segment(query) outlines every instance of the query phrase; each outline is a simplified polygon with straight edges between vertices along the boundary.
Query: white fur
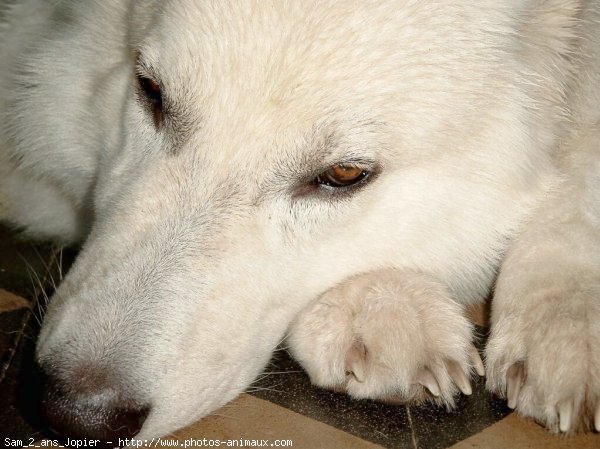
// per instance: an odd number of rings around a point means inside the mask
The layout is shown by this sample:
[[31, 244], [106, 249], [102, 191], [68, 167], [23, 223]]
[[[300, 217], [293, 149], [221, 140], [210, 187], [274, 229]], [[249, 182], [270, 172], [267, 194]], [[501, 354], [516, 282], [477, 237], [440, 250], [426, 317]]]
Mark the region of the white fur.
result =
[[[472, 327], [465, 317], [462, 307], [451, 298], [444, 285], [424, 273], [388, 269], [361, 275], [350, 279], [321, 296], [319, 300], [303, 311], [292, 324], [289, 340], [291, 352], [307, 370], [313, 383], [322, 387], [345, 390], [354, 397], [398, 401], [420, 401], [426, 397], [418, 381], [423, 369], [431, 370], [437, 380], [440, 390], [436, 402], [453, 406], [456, 389], [445, 365], [449, 362], [457, 363], [465, 373], [470, 373], [469, 360]], [[356, 378], [355, 367], [348, 358], [355, 343], [363, 344], [367, 354], [354, 354], [361, 366], [361, 375]], [[353, 375], [348, 375], [347, 371], [353, 371]]]
[[[553, 427], [556, 418], [546, 417], [547, 402], [571, 394], [592, 406], [599, 400], [595, 352], [600, 335], [599, 282], [599, 148], [600, 44], [597, 2], [568, 0], [454, 1], [208, 1], [26, 0], [6, 8], [0, 32], [0, 218], [23, 227], [30, 237], [72, 242], [86, 239], [80, 257], [53, 299], [39, 340], [38, 359], [71, 366], [89, 362], [118, 367], [119, 382], [154, 405], [140, 437], [162, 435], [205, 415], [243, 391], [262, 369], [291, 322], [316, 325], [299, 313], [326, 290], [340, 303], [334, 288], [360, 273], [371, 273], [377, 290], [379, 270], [408, 271], [440, 288], [399, 301], [397, 313], [364, 317], [365, 323], [381, 322], [381, 333], [402, 313], [404, 323], [416, 328], [414, 350], [381, 356], [407, 376], [399, 380], [399, 396], [421, 395], [409, 374], [450, 353], [467, 370], [465, 326], [459, 308], [484, 298], [508, 249], [497, 291], [488, 369], [490, 386], [502, 393], [504, 374], [510, 361], [525, 361], [530, 377], [517, 408]], [[302, 174], [352, 157], [373, 160], [382, 172], [363, 188], [340, 199], [325, 195], [293, 196]], [[135, 56], [138, 52], [155, 71], [173, 107], [166, 125], [158, 130], [135, 94]], [[446, 324], [456, 326], [456, 347], [437, 350], [422, 314], [405, 315], [403, 310], [421, 310], [420, 300], [457, 312]], [[346, 333], [351, 321], [323, 322], [323, 328], [308, 333], [296, 324], [290, 340], [305, 348], [323, 332]], [[298, 355], [312, 375], [344, 355], [342, 347], [326, 358], [312, 350]], [[570, 328], [556, 307], [549, 307], [540, 286], [549, 286], [574, 312]], [[403, 275], [392, 280], [383, 281], [386, 306], [395, 310], [391, 295], [403, 295]], [[390, 379], [380, 376], [370, 391], [376, 397]], [[445, 403], [452, 403], [453, 386], [442, 379]], [[347, 304], [360, 314], [366, 297], [355, 297]], [[576, 361], [586, 366], [565, 373], [561, 366]], [[548, 363], [544, 356], [563, 344], [565, 348]], [[565, 337], [586, 343], [572, 349], [561, 339]], [[542, 322], [534, 313], [547, 306]], [[374, 342], [386, 338], [372, 329]]]

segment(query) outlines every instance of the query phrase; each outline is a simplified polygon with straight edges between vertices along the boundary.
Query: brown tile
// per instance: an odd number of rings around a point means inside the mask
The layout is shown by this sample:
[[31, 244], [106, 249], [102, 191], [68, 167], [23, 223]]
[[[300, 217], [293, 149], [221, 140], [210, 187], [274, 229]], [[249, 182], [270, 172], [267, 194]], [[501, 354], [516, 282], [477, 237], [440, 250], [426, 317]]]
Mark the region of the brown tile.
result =
[[600, 446], [600, 434], [585, 434], [570, 436], [552, 434], [542, 427], [530, 420], [521, 417], [513, 413], [504, 419], [475, 435], [454, 445], [450, 449], [504, 449], [508, 448], [523, 449], [596, 449]]
[[15, 310], [20, 308], [29, 307], [30, 303], [25, 299], [10, 292], [1, 288], [0, 289], [0, 313]]
[[184, 440], [189, 438], [198, 439], [204, 438], [225, 440], [230, 439], [278, 439], [292, 440], [294, 449], [304, 448], [308, 449], [353, 448], [373, 449], [383, 447], [364, 440], [335, 428], [264, 400], [243, 393], [235, 400], [218, 411], [213, 415], [205, 418], [197, 423], [175, 433], [177, 439]]

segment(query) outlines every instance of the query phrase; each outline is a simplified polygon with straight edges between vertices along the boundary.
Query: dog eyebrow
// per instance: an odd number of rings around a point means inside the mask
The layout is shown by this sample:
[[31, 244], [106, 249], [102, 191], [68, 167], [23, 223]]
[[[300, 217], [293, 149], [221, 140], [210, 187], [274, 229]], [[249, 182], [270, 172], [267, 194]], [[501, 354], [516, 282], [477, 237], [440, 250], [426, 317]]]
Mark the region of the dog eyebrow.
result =
[[313, 130], [312, 134], [309, 138], [308, 143], [308, 148], [300, 154], [305, 155], [305, 160], [301, 167], [304, 167], [304, 171], [318, 169], [324, 166], [326, 161], [332, 159], [336, 152], [340, 146], [340, 139], [339, 132], [332, 130], [328, 130], [324, 132], [317, 130]]
[[372, 136], [372, 129], [376, 126], [376, 122], [364, 120], [352, 120], [344, 123], [334, 122], [327, 125], [314, 126], [307, 136], [305, 147], [299, 152], [301, 159], [295, 163], [295, 178], [300, 179], [312, 178], [337, 163], [354, 163], [359, 165], [372, 166], [375, 162], [375, 153], [372, 148], [374, 142], [365, 140], [359, 136], [368, 134]]
[[140, 50], [136, 50], [134, 54], [135, 56], [135, 73], [148, 76], [152, 78], [157, 81], [160, 79], [156, 70], [151, 62], [146, 60], [142, 54]]
[[[314, 126], [301, 141], [299, 152], [297, 147], [283, 151], [274, 166], [273, 176], [261, 191], [265, 193], [278, 194], [289, 192], [290, 188], [294, 190], [313, 181], [316, 177], [337, 163], [355, 164], [369, 168], [376, 166], [376, 162], [373, 151], [367, 150], [371, 145], [351, 143], [336, 126], [333, 124], [328, 126]], [[355, 131], [361, 124], [351, 127]], [[265, 198], [263, 193], [260, 198]]]
[[335, 131], [329, 130], [325, 131], [321, 128], [315, 126], [300, 142], [295, 148], [285, 148], [278, 158], [274, 168], [275, 180], [276, 184], [284, 183], [287, 187], [291, 178], [297, 182], [302, 182], [307, 180], [326, 165], [326, 161], [331, 160], [339, 147], [339, 139]]

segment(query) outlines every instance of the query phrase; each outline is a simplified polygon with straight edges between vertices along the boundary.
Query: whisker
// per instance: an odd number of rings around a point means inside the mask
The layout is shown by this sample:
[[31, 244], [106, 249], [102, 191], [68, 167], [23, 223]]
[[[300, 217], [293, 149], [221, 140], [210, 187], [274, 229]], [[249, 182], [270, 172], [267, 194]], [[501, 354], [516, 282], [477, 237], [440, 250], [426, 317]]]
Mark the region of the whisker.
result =
[[244, 391], [247, 393], [252, 393], [264, 391], [279, 393], [284, 393], [282, 392], [284, 391], [269, 387], [250, 387]]
[[[31, 305], [34, 306], [30, 309], [31, 313], [41, 327], [41, 320], [43, 316], [43, 313], [40, 306], [38, 298], [36, 285], [34, 280], [32, 274], [30, 267], [26, 267], [28, 276], [31, 284], [32, 291], [31, 296], [32, 294], [32, 302], [35, 303]], [[36, 308], [39, 313], [39, 318], [36, 312]]]
[[58, 271], [59, 279], [62, 283], [63, 279], [63, 246], [60, 246], [59, 253], [58, 267], [59, 273]]
[[41, 255], [36, 247], [32, 245], [32, 247], [42, 264], [46, 271], [46, 275], [44, 278], [45, 280], [49, 276], [52, 285], [54, 289], [55, 291], [57, 287], [57, 286], [53, 277], [51, 268], [50, 267], [43, 256]]
[[265, 372], [261, 373], [260, 377], [261, 376], [266, 377], [273, 374], [275, 375], [280, 374], [299, 373], [303, 372], [301, 371], [303, 370], [292, 370], [288, 371], [281, 371]]
[[[43, 290], [44, 289], [43, 285], [44, 285], [36, 271], [25, 257], [23, 257], [19, 252], [18, 255], [25, 264], [29, 272], [34, 275], [37, 282], [39, 288]], [[34, 295], [37, 296], [37, 292], [34, 291]]]

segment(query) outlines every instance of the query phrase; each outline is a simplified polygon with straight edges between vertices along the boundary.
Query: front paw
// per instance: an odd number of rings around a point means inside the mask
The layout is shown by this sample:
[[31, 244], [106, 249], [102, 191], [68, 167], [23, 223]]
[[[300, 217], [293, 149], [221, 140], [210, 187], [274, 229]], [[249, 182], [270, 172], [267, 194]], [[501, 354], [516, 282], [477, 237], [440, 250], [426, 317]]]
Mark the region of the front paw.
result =
[[521, 291], [518, 298], [499, 298], [493, 312], [491, 336], [486, 349], [487, 381], [488, 388], [500, 395], [507, 397], [509, 406], [524, 415], [531, 417], [554, 432], [567, 432], [591, 429], [600, 430], [600, 308], [598, 287], [590, 288], [572, 283], [560, 285], [560, 280], [548, 280], [546, 286], [532, 289], [528, 292]]
[[418, 402], [429, 399], [441, 405], [453, 406], [456, 393], [460, 390], [465, 394], [471, 394], [470, 376], [473, 367], [483, 376], [483, 364], [471, 342], [472, 326], [465, 317], [461, 306], [451, 299], [445, 287], [425, 274], [388, 269], [365, 274], [350, 279], [327, 292], [301, 314], [292, 325], [288, 341], [291, 352], [307, 371], [313, 383], [322, 387], [346, 392], [354, 397], [396, 402]]

